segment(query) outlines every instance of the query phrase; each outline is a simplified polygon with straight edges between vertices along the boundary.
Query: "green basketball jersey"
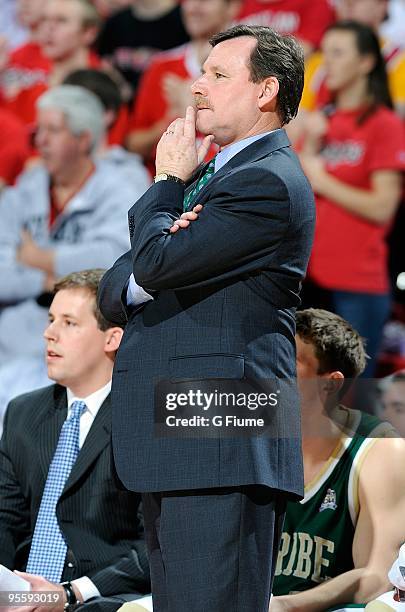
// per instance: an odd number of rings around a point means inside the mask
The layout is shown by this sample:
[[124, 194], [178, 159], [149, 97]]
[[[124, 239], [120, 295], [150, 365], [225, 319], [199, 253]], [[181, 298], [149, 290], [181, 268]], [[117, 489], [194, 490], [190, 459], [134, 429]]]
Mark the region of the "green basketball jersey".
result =
[[322, 471], [315, 480], [305, 487], [305, 496], [302, 501], [288, 503], [275, 574], [273, 589], [273, 595], [282, 595], [309, 589], [323, 581], [353, 569], [352, 544], [359, 510], [358, 491], [358, 478], [362, 460], [377, 438], [395, 434], [391, 426], [370, 415], [342, 407], [347, 413], [347, 424], [346, 433], [341, 438], [337, 446]]

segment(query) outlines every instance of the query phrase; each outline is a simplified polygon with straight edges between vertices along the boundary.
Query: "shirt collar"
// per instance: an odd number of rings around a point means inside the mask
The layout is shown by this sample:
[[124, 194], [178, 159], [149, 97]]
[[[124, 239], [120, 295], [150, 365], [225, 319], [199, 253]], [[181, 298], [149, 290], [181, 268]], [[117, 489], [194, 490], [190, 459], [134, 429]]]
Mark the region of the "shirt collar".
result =
[[266, 136], [271, 132], [276, 130], [272, 130], [243, 139], [225, 147], [217, 153], [215, 160], [215, 167], [214, 172], [216, 172], [222, 168], [228, 161], [238, 153], [251, 144], [256, 141]]
[[76, 397], [73, 392], [68, 388], [67, 389], [68, 415], [74, 401], [82, 401], [86, 404], [87, 408], [92, 417], [95, 418], [101, 406], [110, 392], [111, 388], [111, 379], [106, 385], [84, 398]]

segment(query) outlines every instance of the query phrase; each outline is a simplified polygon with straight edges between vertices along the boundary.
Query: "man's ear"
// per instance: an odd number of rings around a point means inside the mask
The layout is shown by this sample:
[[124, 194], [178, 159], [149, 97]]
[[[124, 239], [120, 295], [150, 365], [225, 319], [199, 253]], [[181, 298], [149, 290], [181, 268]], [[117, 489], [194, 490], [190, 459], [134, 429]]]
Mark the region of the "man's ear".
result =
[[92, 145], [92, 135], [89, 130], [84, 130], [86, 131], [81, 132], [77, 138], [81, 139], [80, 140], [80, 148], [82, 153], [86, 155], [91, 153]]
[[262, 112], [275, 112], [277, 105], [277, 97], [279, 90], [279, 82], [277, 78], [273, 76], [270, 76], [262, 81], [261, 86], [261, 90], [259, 95], [258, 102], [259, 107]]
[[113, 125], [117, 117], [117, 113], [113, 110], [109, 109], [105, 111], [104, 116], [104, 127], [106, 131]]
[[82, 38], [81, 36], [83, 46], [88, 48], [92, 46], [96, 39], [98, 35], [99, 31], [99, 27], [95, 25], [91, 25], [89, 26], [84, 26], [82, 32]]
[[114, 353], [118, 350], [124, 331], [121, 327], [112, 327], [105, 331], [105, 344], [104, 349], [106, 353]]
[[333, 372], [329, 373], [323, 378], [323, 382], [322, 386], [327, 395], [332, 396], [337, 394], [341, 389], [344, 383], [345, 378], [342, 372], [338, 371]]

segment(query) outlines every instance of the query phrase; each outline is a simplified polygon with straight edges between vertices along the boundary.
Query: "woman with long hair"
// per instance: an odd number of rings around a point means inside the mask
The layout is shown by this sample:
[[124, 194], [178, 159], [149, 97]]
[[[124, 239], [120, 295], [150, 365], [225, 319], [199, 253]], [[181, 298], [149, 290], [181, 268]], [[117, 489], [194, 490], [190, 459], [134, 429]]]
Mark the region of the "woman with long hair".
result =
[[306, 305], [320, 305], [328, 307], [349, 321], [367, 341], [367, 348], [370, 359], [365, 375], [372, 377], [384, 323], [390, 312], [390, 288], [387, 266], [387, 251], [385, 237], [401, 197], [401, 171], [405, 166], [403, 124], [393, 111], [387, 83], [387, 76], [377, 37], [369, 27], [353, 21], [342, 21], [329, 27], [322, 40], [327, 85], [332, 94], [333, 103], [308, 117], [301, 152], [302, 164], [316, 195], [317, 209], [317, 225], [305, 296]]

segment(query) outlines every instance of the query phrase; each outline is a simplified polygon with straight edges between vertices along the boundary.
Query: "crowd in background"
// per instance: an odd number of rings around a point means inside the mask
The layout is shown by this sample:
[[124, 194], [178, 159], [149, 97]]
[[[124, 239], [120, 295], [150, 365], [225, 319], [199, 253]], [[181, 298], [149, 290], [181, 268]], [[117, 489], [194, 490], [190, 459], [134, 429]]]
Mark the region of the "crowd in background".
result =
[[[405, 259], [401, 241], [405, 225], [402, 176], [404, 166], [405, 56], [401, 26], [405, 12], [403, 0], [135, 0], [1, 0], [0, 43], [0, 219], [0, 412], [13, 395], [46, 382], [40, 337], [46, 318], [46, 295], [59, 275], [94, 265], [108, 267], [126, 247], [125, 212], [144, 191], [153, 176], [156, 145], [165, 128], [192, 103], [190, 84], [198, 75], [210, 48], [209, 37], [236, 22], [267, 25], [301, 40], [306, 56], [306, 80], [299, 116], [286, 128], [317, 197], [317, 234], [303, 294], [303, 306], [321, 306], [343, 315], [367, 340], [369, 359], [365, 377], [386, 375], [405, 366]], [[79, 131], [97, 124], [97, 111], [104, 116], [91, 143], [78, 142]], [[72, 146], [63, 141], [62, 130], [69, 128]], [[91, 91], [82, 103], [76, 86]], [[21, 381], [16, 373], [23, 370], [27, 373]], [[76, 147], [85, 148], [82, 161]], [[214, 144], [207, 157], [217, 153]]]

